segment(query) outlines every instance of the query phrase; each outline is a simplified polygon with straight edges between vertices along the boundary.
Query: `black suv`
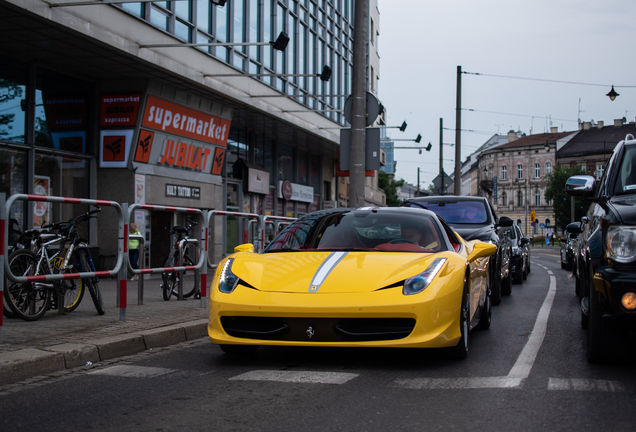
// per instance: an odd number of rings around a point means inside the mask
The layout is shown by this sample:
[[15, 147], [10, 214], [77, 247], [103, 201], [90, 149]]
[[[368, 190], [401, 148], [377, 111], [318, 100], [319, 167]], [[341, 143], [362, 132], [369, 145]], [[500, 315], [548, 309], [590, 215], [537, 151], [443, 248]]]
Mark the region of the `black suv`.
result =
[[513, 226], [513, 219], [504, 216], [498, 219], [494, 210], [486, 198], [478, 197], [446, 195], [447, 196], [435, 196], [411, 198], [404, 201], [401, 206], [427, 209], [437, 214], [443, 219], [463, 238], [467, 241], [478, 240], [497, 245], [497, 253], [490, 257], [489, 273], [491, 300], [494, 305], [498, 305], [501, 301], [501, 295], [510, 295], [512, 282], [510, 268], [512, 243], [506, 229], [499, 229]]
[[566, 194], [581, 196], [592, 202], [587, 214], [583, 217], [579, 229], [572, 223], [566, 228], [571, 232], [580, 233], [577, 260], [577, 275], [581, 293], [582, 325], [588, 329], [587, 359], [591, 362], [615, 362], [624, 358], [624, 351], [628, 345], [629, 329], [636, 329], [636, 141], [632, 135], [627, 135], [626, 139], [618, 143], [610, 158], [603, 176], [598, 185], [593, 177], [582, 175], [570, 177], [566, 183]]

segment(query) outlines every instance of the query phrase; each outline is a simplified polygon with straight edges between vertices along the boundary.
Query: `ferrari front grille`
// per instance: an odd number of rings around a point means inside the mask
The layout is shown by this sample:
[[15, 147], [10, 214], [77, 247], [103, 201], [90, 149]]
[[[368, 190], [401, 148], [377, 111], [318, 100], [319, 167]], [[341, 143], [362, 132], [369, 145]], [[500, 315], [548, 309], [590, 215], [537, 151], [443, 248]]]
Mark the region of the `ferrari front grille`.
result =
[[227, 334], [234, 337], [261, 340], [327, 342], [354, 342], [393, 340], [407, 337], [412, 331], [415, 325], [415, 319], [409, 318], [287, 318], [265, 317], [226, 316], [221, 318], [221, 324]]

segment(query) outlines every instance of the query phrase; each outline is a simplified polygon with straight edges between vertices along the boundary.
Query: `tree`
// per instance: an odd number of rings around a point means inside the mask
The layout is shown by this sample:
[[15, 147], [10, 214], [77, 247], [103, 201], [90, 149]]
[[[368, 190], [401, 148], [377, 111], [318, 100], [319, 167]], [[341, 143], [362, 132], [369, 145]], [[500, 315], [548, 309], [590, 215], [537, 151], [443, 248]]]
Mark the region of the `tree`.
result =
[[548, 200], [552, 203], [555, 214], [555, 226], [565, 230], [566, 225], [575, 221], [579, 221], [581, 217], [585, 215], [589, 206], [589, 202], [580, 197], [574, 197], [575, 216], [574, 220], [571, 220], [571, 197], [565, 193], [565, 184], [568, 178], [573, 175], [580, 175], [585, 173], [581, 167], [577, 166], [572, 169], [568, 166], [560, 165], [554, 168], [551, 174], [546, 176], [548, 184], [545, 195], [546, 200]]
[[396, 181], [390, 178], [387, 173], [382, 171], [378, 171], [378, 187], [384, 190], [386, 196], [386, 200], [387, 206], [392, 207], [397, 207], [401, 202], [397, 195], [397, 187], [404, 185], [404, 180], [400, 180]]

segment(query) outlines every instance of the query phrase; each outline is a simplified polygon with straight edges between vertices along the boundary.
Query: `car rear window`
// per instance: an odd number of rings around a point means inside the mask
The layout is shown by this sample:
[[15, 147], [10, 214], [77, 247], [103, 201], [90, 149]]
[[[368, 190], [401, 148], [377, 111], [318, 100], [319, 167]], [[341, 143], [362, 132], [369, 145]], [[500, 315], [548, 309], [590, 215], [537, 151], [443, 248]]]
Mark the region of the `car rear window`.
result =
[[627, 147], [620, 165], [620, 167], [616, 181], [615, 194], [631, 194], [636, 193], [636, 146], [632, 145]]
[[450, 201], [446, 202], [425, 202], [409, 203], [411, 207], [420, 208], [425, 208], [435, 213], [444, 219], [447, 223], [454, 224], [485, 224], [490, 222], [486, 207], [482, 201]]

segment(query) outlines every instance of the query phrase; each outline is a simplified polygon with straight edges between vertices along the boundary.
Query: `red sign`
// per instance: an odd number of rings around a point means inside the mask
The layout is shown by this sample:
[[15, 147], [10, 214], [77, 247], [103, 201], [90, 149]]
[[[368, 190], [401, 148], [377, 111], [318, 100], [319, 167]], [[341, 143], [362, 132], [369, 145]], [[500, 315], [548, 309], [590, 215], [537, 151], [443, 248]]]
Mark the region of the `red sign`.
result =
[[154, 132], [148, 131], [142, 129], [140, 132], [135, 154], [135, 161], [138, 162], [148, 163], [152, 146], [154, 136]]
[[149, 95], [147, 101], [144, 113], [142, 126], [182, 137], [185, 137], [225, 147], [227, 143], [228, 136], [230, 128], [230, 121], [162, 99]]
[[214, 156], [214, 159], [211, 173], [215, 175], [221, 175], [224, 163], [225, 149], [221, 148], [216, 148]]
[[86, 98], [81, 97], [76, 97], [44, 98], [44, 105], [47, 123], [50, 130], [71, 129], [82, 129], [86, 127]]
[[184, 143], [167, 139], [164, 145], [163, 152], [158, 163], [176, 167], [181, 167], [204, 172], [208, 172], [208, 161], [211, 150], [209, 148], [205, 148], [192, 144]]
[[101, 101], [101, 111], [100, 122], [101, 126], [135, 126], [137, 118], [141, 95], [136, 94], [132, 95], [112, 95], [102, 96]]
[[[338, 177], [349, 177], [350, 175], [350, 171], [346, 170], [340, 170], [340, 167], [339, 162], [335, 162], [335, 176]], [[374, 176], [374, 170], [365, 170], [365, 176], [372, 177]]]
[[125, 161], [125, 151], [126, 136], [120, 136], [114, 135], [112, 136], [104, 136], [102, 146], [103, 144], [103, 161], [112, 162], [120, 162]]

